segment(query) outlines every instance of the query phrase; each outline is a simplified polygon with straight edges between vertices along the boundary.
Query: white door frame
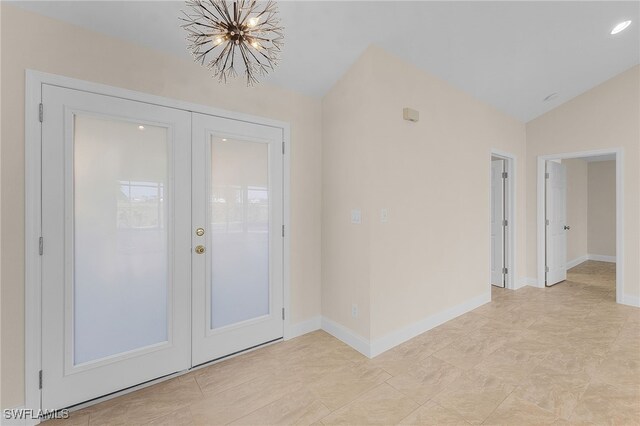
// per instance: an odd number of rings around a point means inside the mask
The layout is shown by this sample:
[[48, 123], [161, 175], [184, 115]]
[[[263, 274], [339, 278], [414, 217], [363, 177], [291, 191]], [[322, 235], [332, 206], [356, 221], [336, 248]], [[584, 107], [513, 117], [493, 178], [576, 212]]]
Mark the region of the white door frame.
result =
[[[283, 276], [285, 316], [283, 333], [285, 341], [292, 337], [290, 317], [291, 308], [290, 303], [290, 156], [291, 150], [290, 127], [288, 123], [270, 119], [167, 98], [149, 94], [71, 78], [27, 69], [25, 79], [25, 271], [25, 407], [37, 410], [41, 408], [41, 392], [39, 388], [39, 372], [41, 368], [41, 259], [39, 253], [39, 241], [41, 234], [41, 145], [42, 137], [39, 111], [42, 95], [42, 85], [45, 84], [127, 99], [161, 106], [265, 125], [282, 129], [285, 146], [283, 165], [284, 171], [283, 208], [285, 231], [283, 254]], [[46, 120], [46, 104], [43, 113]]]
[[[516, 231], [517, 227], [516, 214], [516, 185], [517, 181], [516, 166], [516, 155], [507, 152], [492, 148], [488, 159], [489, 169], [489, 177], [491, 177], [491, 157], [497, 157], [505, 160], [505, 168], [507, 175], [505, 195], [506, 211], [506, 219], [508, 224], [505, 231], [506, 255], [506, 266], [508, 269], [505, 282], [505, 289], [515, 290], [519, 287], [516, 280], [517, 275], [516, 264]], [[489, 261], [489, 288], [491, 291], [491, 266]], [[490, 242], [491, 230], [491, 225], [489, 220], [489, 253], [491, 250]]]
[[572, 159], [615, 154], [616, 166], [616, 302], [622, 304], [624, 299], [624, 209], [624, 176], [623, 172], [624, 160], [624, 152], [622, 148], [611, 148], [598, 150], [542, 155], [537, 157], [537, 273], [536, 287], [545, 288], [545, 252], [546, 248], [545, 225], [545, 166], [547, 161], [554, 160]]

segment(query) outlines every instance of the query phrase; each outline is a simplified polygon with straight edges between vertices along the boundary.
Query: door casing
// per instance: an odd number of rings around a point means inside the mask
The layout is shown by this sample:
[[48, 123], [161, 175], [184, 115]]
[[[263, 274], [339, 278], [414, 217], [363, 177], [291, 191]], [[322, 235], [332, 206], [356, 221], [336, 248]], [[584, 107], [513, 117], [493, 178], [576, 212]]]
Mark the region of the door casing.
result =
[[537, 157], [537, 233], [537, 278], [529, 284], [541, 288], [545, 288], [545, 250], [546, 246], [545, 227], [545, 185], [546, 161], [572, 159], [615, 154], [616, 164], [616, 303], [634, 305], [633, 301], [625, 300], [624, 291], [624, 267], [625, 261], [624, 250], [624, 148], [605, 149], [543, 155]]
[[[285, 230], [283, 245], [283, 295], [285, 311], [284, 326], [284, 340], [291, 338], [293, 331], [290, 319], [290, 160], [291, 145], [289, 123], [270, 119], [167, 98], [159, 96], [32, 70], [26, 70], [25, 97], [25, 355], [25, 408], [37, 410], [41, 409], [41, 392], [39, 388], [39, 380], [41, 368], [42, 339], [41, 326], [41, 263], [40, 250], [41, 224], [41, 194], [42, 128], [40, 119], [42, 110], [43, 119], [46, 120], [46, 105], [41, 106], [43, 84], [79, 90], [92, 93], [122, 98], [135, 101], [235, 120], [244, 121], [282, 129], [284, 143], [283, 174], [283, 219]], [[40, 422], [35, 420], [30, 424], [36, 424]]]
[[[504, 258], [505, 262], [505, 266], [508, 270], [505, 279], [504, 288], [514, 290], [521, 286], [516, 280], [517, 274], [517, 269], [515, 260], [516, 256], [516, 243], [517, 217], [516, 213], [517, 197], [516, 192], [517, 172], [516, 161], [517, 157], [513, 154], [497, 149], [491, 149], [488, 163], [491, 165], [491, 157], [495, 157], [504, 160], [504, 169], [507, 174], [507, 178], [505, 182], [504, 196], [505, 202], [505, 219], [509, 222], [505, 229], [504, 248], [505, 253]], [[491, 252], [491, 225], [489, 222], [489, 233], [488, 248], [490, 254]], [[491, 266], [489, 261], [488, 274], [489, 289], [491, 289]], [[489, 185], [491, 177], [491, 167], [489, 167]], [[491, 196], [489, 200], [491, 204]]]

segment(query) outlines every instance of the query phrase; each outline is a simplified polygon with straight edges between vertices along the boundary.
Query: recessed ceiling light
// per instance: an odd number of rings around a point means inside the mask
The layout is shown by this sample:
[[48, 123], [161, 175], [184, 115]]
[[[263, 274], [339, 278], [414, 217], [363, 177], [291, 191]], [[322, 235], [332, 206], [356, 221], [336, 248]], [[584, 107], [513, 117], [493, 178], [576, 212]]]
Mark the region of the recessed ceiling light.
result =
[[225, 138], [224, 138], [221, 140], [225, 142], [228, 140]]
[[557, 98], [558, 97], [558, 93], [556, 92], [553, 93], [545, 97], [543, 100], [545, 102], [551, 101]]
[[142, 125], [140, 125], [137, 127], [141, 130], [144, 130], [146, 128]]
[[630, 25], [632, 21], [631, 20], [627, 20], [618, 24], [612, 29], [611, 34], [612, 35], [618, 34], [619, 33], [625, 29]]

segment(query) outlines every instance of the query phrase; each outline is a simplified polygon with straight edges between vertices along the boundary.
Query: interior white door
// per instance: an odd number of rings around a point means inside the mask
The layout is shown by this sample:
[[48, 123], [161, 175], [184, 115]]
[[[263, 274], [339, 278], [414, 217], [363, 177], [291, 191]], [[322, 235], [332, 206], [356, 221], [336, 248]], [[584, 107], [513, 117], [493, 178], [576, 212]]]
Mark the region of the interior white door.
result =
[[503, 176], [504, 168], [504, 160], [492, 160], [491, 169], [492, 170], [491, 177], [491, 284], [500, 287], [505, 287], [505, 276], [503, 272], [504, 264], [505, 243], [504, 222], [505, 217], [504, 210], [504, 180]]
[[65, 88], [43, 85], [42, 94], [45, 115], [42, 127], [42, 230], [43, 244], [42, 267], [42, 407], [48, 409], [66, 407], [190, 367], [190, 227], [190, 170], [191, 152], [190, 114], [183, 111]]
[[283, 337], [283, 129], [195, 113], [192, 117], [193, 142], [192, 155], [193, 218], [192, 241], [193, 250], [192, 356], [194, 366]]
[[566, 280], [567, 271], [566, 264], [567, 251], [566, 218], [566, 165], [557, 162], [548, 161], [546, 165], [546, 218], [546, 285], [550, 286], [562, 281]]

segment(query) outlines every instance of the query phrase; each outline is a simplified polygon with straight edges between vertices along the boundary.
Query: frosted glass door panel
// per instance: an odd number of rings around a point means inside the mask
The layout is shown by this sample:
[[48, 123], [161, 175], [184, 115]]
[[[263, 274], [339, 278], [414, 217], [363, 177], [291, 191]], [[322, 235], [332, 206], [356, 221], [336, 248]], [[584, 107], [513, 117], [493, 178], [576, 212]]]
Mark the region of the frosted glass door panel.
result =
[[73, 341], [74, 363], [76, 365], [167, 341], [167, 305], [169, 264], [168, 247], [168, 204], [167, 196], [168, 166], [167, 128], [88, 115], [76, 114], [74, 122], [73, 158], [74, 222], [73, 245], [74, 256], [73, 275]]
[[215, 329], [269, 314], [269, 157], [268, 144], [223, 138], [212, 136], [210, 141], [211, 159], [210, 194], [209, 198], [210, 238], [211, 329]]

